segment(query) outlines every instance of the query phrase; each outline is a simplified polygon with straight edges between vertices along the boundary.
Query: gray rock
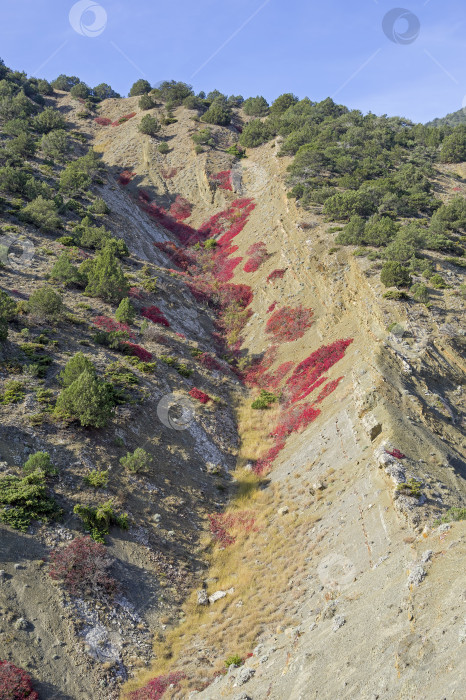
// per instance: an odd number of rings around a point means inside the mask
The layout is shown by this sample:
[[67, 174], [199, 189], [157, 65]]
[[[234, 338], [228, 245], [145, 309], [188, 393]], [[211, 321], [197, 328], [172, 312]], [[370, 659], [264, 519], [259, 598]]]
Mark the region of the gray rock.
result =
[[207, 605], [209, 604], [209, 600], [207, 594], [207, 592], [203, 589], [197, 591], [197, 604], [200, 605]]
[[421, 564], [416, 564], [410, 571], [407, 582], [407, 586], [418, 586], [422, 582], [426, 575], [426, 572], [424, 568]]
[[339, 629], [346, 623], [346, 619], [341, 615], [336, 615], [333, 620], [333, 625], [332, 629], [334, 633], [335, 632]]
[[254, 676], [255, 672], [255, 670], [250, 668], [244, 667], [242, 667], [239, 672], [236, 678], [236, 685], [242, 685], [246, 683]]
[[241, 693], [236, 695], [235, 695], [232, 700], [252, 700], [252, 698], [244, 692]]
[[18, 630], [26, 630], [29, 628], [29, 624], [27, 620], [26, 619], [21, 617], [17, 619], [14, 623], [14, 627]]
[[288, 513], [289, 511], [289, 510], [288, 506], [283, 506], [279, 508], [277, 512], [278, 512], [278, 515], [283, 515]]

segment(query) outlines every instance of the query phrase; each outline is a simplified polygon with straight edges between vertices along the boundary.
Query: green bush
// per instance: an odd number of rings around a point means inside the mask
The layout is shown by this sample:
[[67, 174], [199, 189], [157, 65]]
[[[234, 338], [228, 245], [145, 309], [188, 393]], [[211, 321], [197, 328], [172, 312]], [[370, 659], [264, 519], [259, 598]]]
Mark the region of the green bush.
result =
[[120, 98], [121, 96], [115, 91], [112, 88], [108, 83], [102, 83], [93, 88], [92, 92], [95, 97], [99, 100], [103, 100], [113, 98]]
[[64, 74], [60, 74], [51, 84], [52, 88], [63, 91], [69, 92], [73, 86], [80, 82], [79, 78], [75, 76], [67, 76]]
[[407, 482], [401, 483], [396, 486], [396, 491], [400, 492], [404, 495], [415, 498], [420, 498], [422, 494], [421, 489], [421, 482], [417, 481], [413, 478], [409, 478]]
[[38, 289], [31, 295], [27, 304], [28, 311], [34, 315], [44, 319], [51, 320], [57, 319], [62, 315], [64, 308], [61, 296], [50, 287], [45, 286]]
[[130, 97], [142, 95], [151, 91], [152, 87], [148, 81], [144, 79], [138, 79], [132, 86], [129, 93]]
[[106, 488], [108, 484], [108, 470], [91, 470], [88, 474], [84, 476], [83, 480], [85, 484], [94, 488]]
[[65, 122], [60, 112], [51, 107], [47, 107], [33, 119], [33, 126], [38, 132], [46, 134], [53, 130], [59, 129], [61, 130], [65, 129]]
[[147, 114], [142, 118], [138, 128], [141, 133], [146, 134], [151, 136], [155, 136], [160, 130], [160, 125], [155, 117], [151, 115]]
[[261, 117], [267, 115], [269, 109], [269, 105], [265, 98], [261, 96], [251, 97], [245, 100], [242, 106], [243, 110], [246, 115], [251, 116]]
[[158, 144], [157, 150], [162, 154], [166, 154], [170, 151], [168, 143], [164, 142], [162, 142]]
[[0, 395], [0, 403], [4, 405], [22, 402], [25, 397], [25, 387], [23, 383], [17, 380], [8, 380], [5, 384], [4, 389], [4, 393]]
[[147, 110], [151, 109], [155, 107], [155, 103], [151, 96], [148, 94], [143, 94], [140, 98], [138, 103], [139, 109], [143, 110]]
[[445, 281], [440, 274], [436, 273], [430, 277], [430, 282], [435, 289], [443, 289], [448, 288], [448, 286]]
[[16, 305], [14, 301], [7, 293], [0, 289], [0, 342], [7, 340], [8, 332], [8, 322], [15, 316]]
[[37, 145], [35, 140], [29, 133], [22, 133], [6, 143], [6, 150], [8, 154], [22, 158], [28, 158], [34, 156], [37, 149]]
[[102, 248], [111, 238], [111, 233], [103, 226], [100, 227], [92, 226], [90, 216], [86, 216], [82, 219], [81, 223], [74, 228], [73, 232], [79, 239], [80, 245], [87, 248], [98, 249]]
[[91, 91], [89, 87], [83, 82], [79, 82], [74, 85], [70, 88], [70, 93], [74, 98], [78, 98], [85, 99], [89, 97]]
[[75, 381], [62, 391], [58, 397], [54, 413], [57, 417], [65, 419], [78, 420], [83, 427], [88, 426], [98, 428], [105, 427], [113, 414], [114, 408], [113, 392], [111, 385], [97, 378], [94, 373], [88, 370], [84, 370]]
[[253, 401], [251, 405], [252, 409], [264, 410], [269, 408], [271, 404], [277, 401], [278, 397], [272, 393], [265, 390], [261, 390], [260, 396]]
[[61, 129], [57, 129], [43, 135], [40, 143], [42, 152], [46, 157], [54, 160], [63, 161], [69, 153], [71, 148], [68, 136], [65, 130]]
[[114, 511], [112, 499], [95, 507], [78, 504], [74, 507], [73, 511], [82, 521], [85, 529], [96, 542], [105, 543], [105, 535], [107, 535], [111, 526], [117, 526], [123, 529], [128, 529], [128, 518], [127, 514], [117, 515]]
[[76, 266], [72, 264], [69, 253], [64, 250], [56, 261], [50, 273], [51, 279], [59, 281], [66, 285], [80, 285], [82, 282], [82, 278]]
[[194, 133], [191, 137], [194, 143], [198, 145], [208, 145], [215, 146], [215, 141], [213, 138], [212, 132], [210, 128], [205, 128]]
[[290, 107], [296, 104], [299, 100], [294, 94], [290, 93], [284, 93], [277, 98], [271, 105], [270, 110], [271, 115], [276, 116], [283, 114]]
[[64, 369], [59, 376], [62, 386], [65, 388], [69, 387], [84, 371], [86, 371], [95, 377], [96, 375], [96, 371], [95, 366], [89, 357], [80, 352], [78, 352], [68, 361]]
[[201, 120], [207, 123], [225, 126], [229, 125], [231, 121], [231, 110], [227, 106], [222, 104], [218, 102], [214, 102], [204, 114], [201, 118]]
[[38, 471], [42, 472], [48, 476], [56, 476], [58, 473], [58, 469], [52, 464], [49, 453], [38, 451], [29, 457], [22, 469], [28, 474]]
[[148, 470], [151, 465], [152, 461], [151, 455], [141, 448], [136, 448], [132, 454], [128, 452], [126, 456], [120, 459], [120, 464], [126, 469], [134, 473], [136, 473]]
[[20, 218], [24, 221], [33, 224], [42, 231], [46, 232], [55, 230], [63, 226], [61, 218], [58, 214], [56, 206], [54, 202], [46, 199], [40, 195], [24, 207], [20, 213]]
[[257, 147], [271, 139], [273, 135], [273, 131], [268, 123], [257, 119], [249, 122], [244, 127], [240, 137], [239, 142], [243, 147], [250, 148]]
[[394, 286], [399, 287], [407, 287], [411, 285], [412, 279], [409, 272], [405, 266], [398, 262], [392, 261], [388, 261], [384, 263], [381, 272], [381, 280], [385, 287], [390, 287]]
[[115, 254], [114, 249], [111, 245], [106, 245], [88, 267], [87, 276], [87, 285], [85, 291], [86, 295], [91, 296], [97, 296], [109, 301], [119, 301], [127, 295], [129, 287]]
[[458, 163], [466, 161], [466, 125], [460, 125], [454, 129], [452, 133], [444, 139], [439, 157], [441, 162], [446, 163]]
[[60, 517], [61, 511], [55, 501], [48, 496], [44, 473], [37, 471], [22, 478], [7, 475], [0, 478], [0, 520], [14, 528], [26, 532], [33, 520], [47, 521], [51, 519], [56, 519]]
[[230, 656], [225, 660], [225, 665], [228, 669], [231, 666], [240, 666], [244, 663], [244, 659], [239, 655], [235, 654]]
[[128, 297], [124, 297], [121, 301], [115, 313], [115, 317], [118, 322], [128, 324], [132, 324], [134, 321], [136, 315], [136, 311], [131, 301]]
[[421, 283], [416, 283], [412, 285], [410, 290], [413, 295], [413, 298], [417, 301], [423, 303], [427, 303], [429, 300], [429, 296], [427, 286]]
[[98, 155], [90, 148], [87, 154], [69, 163], [62, 171], [60, 175], [60, 189], [67, 194], [72, 195], [78, 192], [82, 189], [87, 189], [100, 170], [101, 166]]
[[106, 215], [110, 213], [110, 210], [104, 199], [98, 196], [93, 203], [93, 204], [89, 206], [89, 211], [94, 214], [101, 215]]
[[451, 507], [441, 518], [434, 523], [435, 527], [442, 523], [446, 523], [458, 521], [466, 520], [466, 508], [462, 507]]

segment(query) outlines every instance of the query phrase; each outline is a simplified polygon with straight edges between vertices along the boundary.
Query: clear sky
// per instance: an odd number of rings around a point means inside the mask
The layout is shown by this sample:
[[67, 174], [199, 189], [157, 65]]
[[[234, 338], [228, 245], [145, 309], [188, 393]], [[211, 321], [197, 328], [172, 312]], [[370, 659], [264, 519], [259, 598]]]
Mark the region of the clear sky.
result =
[[[227, 94], [263, 95], [270, 101], [283, 92], [289, 92], [318, 101], [329, 96], [350, 107], [379, 114], [400, 115], [416, 121], [426, 121], [466, 106], [466, 0], [398, 0], [401, 8], [397, 11], [397, 0], [168, 0], [79, 0], [0, 0], [0, 55], [8, 66], [26, 71], [30, 75], [52, 79], [60, 73], [77, 75], [92, 87], [105, 81], [124, 96], [138, 77], [145, 77], [153, 84], [165, 79], [176, 79], [191, 83], [196, 91], [218, 89]], [[75, 10], [70, 22], [69, 11], [75, 5]]]

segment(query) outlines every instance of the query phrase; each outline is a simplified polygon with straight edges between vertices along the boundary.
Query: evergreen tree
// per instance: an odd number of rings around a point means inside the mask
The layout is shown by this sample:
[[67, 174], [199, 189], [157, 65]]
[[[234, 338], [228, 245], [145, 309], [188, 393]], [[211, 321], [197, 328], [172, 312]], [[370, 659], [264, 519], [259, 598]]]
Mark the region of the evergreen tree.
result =
[[106, 426], [114, 411], [113, 391], [111, 385], [97, 378], [92, 372], [84, 370], [72, 384], [61, 392], [56, 402], [55, 413], [59, 418], [77, 419], [83, 427], [88, 426], [98, 428]]
[[63, 304], [61, 296], [54, 291], [51, 287], [44, 287], [37, 289], [30, 297], [27, 305], [30, 312], [40, 318], [48, 319], [52, 320], [57, 318], [63, 313]]
[[62, 384], [65, 388], [69, 387], [84, 371], [86, 371], [96, 377], [96, 370], [94, 365], [90, 358], [81, 352], [78, 352], [69, 360], [65, 366], [64, 370], [60, 373], [59, 377]]
[[0, 342], [7, 340], [8, 330], [8, 324], [9, 320], [13, 317], [15, 311], [16, 305], [13, 299], [12, 299], [2, 290], [0, 290]]
[[66, 285], [75, 284], [79, 285], [82, 280], [81, 276], [76, 266], [72, 264], [69, 253], [65, 251], [63, 251], [51, 270], [50, 277], [53, 279], [63, 283]]
[[129, 286], [118, 261], [115, 254], [113, 246], [107, 244], [96, 257], [88, 273], [88, 283], [84, 292], [90, 296], [97, 296], [109, 301], [119, 301], [127, 294]]
[[115, 317], [118, 322], [128, 324], [132, 324], [136, 315], [136, 311], [133, 305], [128, 297], [124, 297], [120, 303], [115, 313]]

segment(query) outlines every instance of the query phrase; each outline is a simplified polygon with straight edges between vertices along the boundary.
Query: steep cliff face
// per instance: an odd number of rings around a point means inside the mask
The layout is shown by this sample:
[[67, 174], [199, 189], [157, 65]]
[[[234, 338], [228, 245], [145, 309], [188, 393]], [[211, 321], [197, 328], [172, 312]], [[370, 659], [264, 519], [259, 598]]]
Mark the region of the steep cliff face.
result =
[[[74, 698], [115, 696], [119, 682], [146, 666], [123, 690], [123, 696], [150, 681], [168, 697], [280, 699], [331, 698], [460, 698], [464, 672], [464, 522], [438, 526], [436, 520], [452, 507], [465, 507], [464, 425], [462, 421], [461, 297], [440, 290], [431, 309], [384, 299], [377, 266], [352, 255], [349, 248], [334, 248], [334, 235], [317, 208], [306, 213], [287, 197], [284, 181], [289, 158], [277, 158], [277, 142], [248, 151], [248, 158], [236, 161], [221, 148], [231, 145], [234, 128], [213, 127], [218, 147], [197, 156], [190, 137], [196, 128], [187, 109], [176, 109], [177, 123], [163, 128], [170, 150], [162, 156], [155, 140], [138, 132], [137, 98], [104, 101], [100, 114], [112, 120], [136, 110], [136, 116], [116, 128], [88, 122], [84, 129], [107, 167], [107, 178], [97, 189], [111, 209], [108, 226], [129, 246], [134, 274], [144, 260], [155, 266], [159, 287], [155, 301], [172, 325], [165, 342], [185, 360], [193, 348], [213, 357], [211, 366], [196, 368], [195, 383], [161, 374], [147, 389], [154, 394], [132, 414], [122, 412], [116, 431], [134, 446], [157, 437], [157, 469], [146, 483], [134, 483], [129, 505], [137, 523], [126, 540], [112, 537], [111, 548], [123, 573], [127, 597], [156, 641], [154, 655], [131, 641], [131, 655], [123, 652], [131, 633], [120, 633], [115, 651], [92, 662], [93, 680], [70, 678], [66, 692]], [[186, 432], [170, 430], [157, 419], [157, 404], [165, 392], [185, 394], [193, 385], [221, 400], [195, 415]], [[263, 411], [249, 407], [262, 389], [282, 398]], [[439, 191], [447, 199], [454, 189], [447, 167], [438, 172]], [[171, 483], [164, 495], [163, 531], [153, 529], [164, 481]], [[210, 250], [190, 244], [214, 233], [218, 245]], [[117, 677], [102, 673], [102, 661], [122, 670]], [[146, 347], [157, 355], [157, 338], [145, 335]], [[152, 564], [162, 550], [167, 560], [163, 570]], [[461, 281], [453, 269], [449, 281], [454, 292]], [[69, 96], [61, 96], [59, 106], [74, 109]], [[46, 581], [39, 580], [39, 592], [49, 598]], [[236, 355], [236, 374], [226, 364]], [[226, 659], [237, 660], [224, 675]], [[96, 650], [88, 638], [88, 656]], [[54, 660], [46, 658], [52, 676]], [[19, 544], [11, 539], [11, 554]]]

